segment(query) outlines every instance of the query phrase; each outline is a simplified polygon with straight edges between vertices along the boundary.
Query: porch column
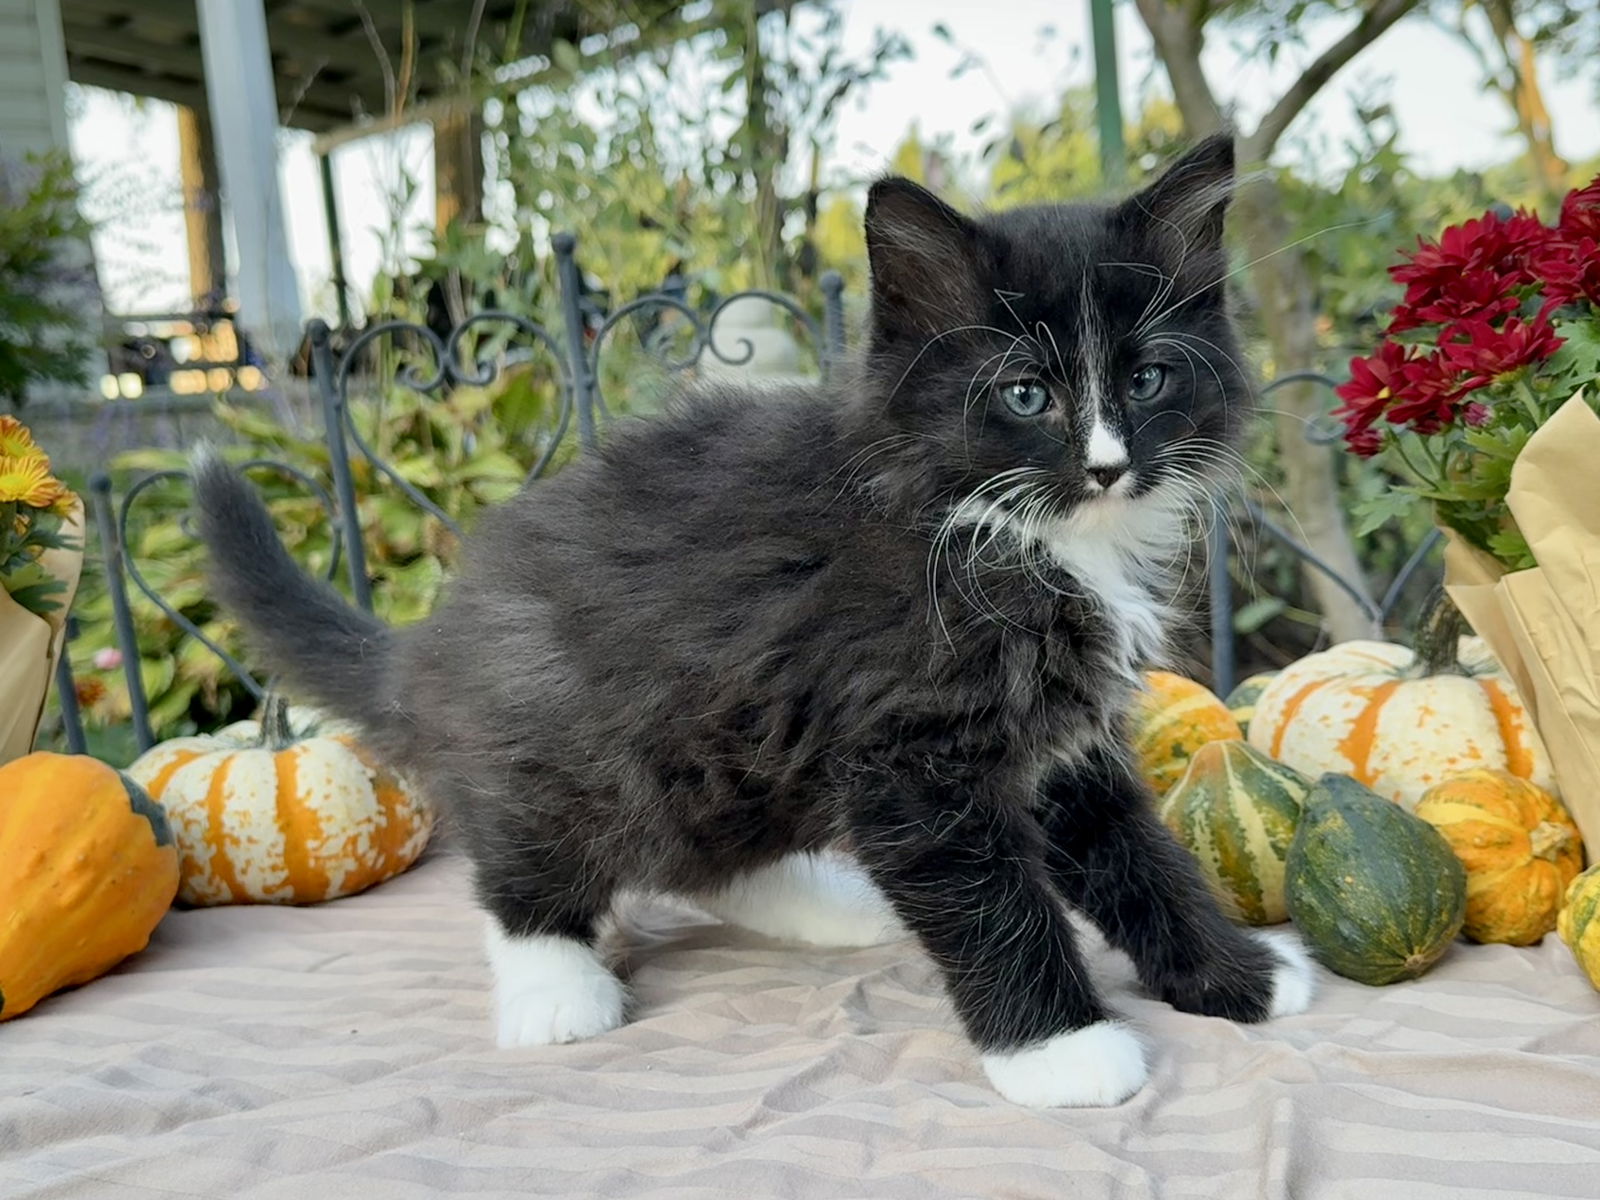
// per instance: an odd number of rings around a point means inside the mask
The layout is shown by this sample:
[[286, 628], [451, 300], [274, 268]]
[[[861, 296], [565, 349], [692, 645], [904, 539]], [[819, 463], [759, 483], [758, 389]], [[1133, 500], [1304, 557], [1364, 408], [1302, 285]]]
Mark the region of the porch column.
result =
[[234, 230], [237, 251], [236, 280], [240, 325], [270, 359], [281, 360], [294, 352], [301, 335], [301, 313], [297, 282], [291, 261], [276, 161], [277, 110], [263, 0], [196, 0], [209, 109], [219, 156], [223, 189]]
[[181, 175], [192, 302], [198, 311], [216, 308], [226, 296], [226, 274], [221, 215], [221, 201], [215, 145], [208, 116], [203, 110], [181, 106], [177, 110]]

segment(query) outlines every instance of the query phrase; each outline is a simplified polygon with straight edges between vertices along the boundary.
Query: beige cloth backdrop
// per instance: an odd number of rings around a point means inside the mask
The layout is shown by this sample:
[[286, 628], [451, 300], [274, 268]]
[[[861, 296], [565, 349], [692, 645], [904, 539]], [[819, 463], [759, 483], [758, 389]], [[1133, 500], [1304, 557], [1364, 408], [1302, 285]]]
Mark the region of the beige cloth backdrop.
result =
[[314, 1200], [553, 1196], [694, 1198], [1215, 1197], [1224, 1200], [1544, 1200], [1600, 1196], [1600, 1001], [1554, 936], [1535, 949], [1457, 946], [1424, 981], [1375, 990], [1330, 978], [1309, 1014], [1254, 1028], [1180, 1014], [1132, 990], [1124, 961], [1100, 951], [1094, 967], [1153, 1044], [1152, 1084], [1117, 1110], [1027, 1111], [1001, 1102], [987, 1086], [940, 997], [929, 962], [908, 944], [845, 952], [781, 946], [680, 910], [651, 908], [629, 957], [637, 1014], [626, 1028], [584, 1045], [501, 1052], [488, 1045], [487, 973], [461, 862], [440, 854], [372, 893], [313, 909], [239, 908], [173, 913], [139, 959], [0, 1028], [0, 1198], [25, 1200]]

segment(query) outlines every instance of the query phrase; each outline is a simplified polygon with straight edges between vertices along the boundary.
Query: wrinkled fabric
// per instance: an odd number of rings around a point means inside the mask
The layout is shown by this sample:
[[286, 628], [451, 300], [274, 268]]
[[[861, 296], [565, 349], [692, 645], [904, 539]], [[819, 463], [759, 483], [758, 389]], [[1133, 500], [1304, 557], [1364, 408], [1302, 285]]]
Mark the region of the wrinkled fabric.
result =
[[1153, 1053], [1152, 1083], [1119, 1109], [1027, 1111], [995, 1096], [941, 997], [931, 965], [910, 943], [845, 952], [781, 945], [659, 902], [633, 910], [621, 940], [635, 1003], [630, 1025], [587, 1044], [509, 1051], [493, 1048], [480, 916], [468, 901], [465, 863], [437, 853], [408, 874], [364, 895], [314, 908], [225, 908], [171, 913], [146, 951], [114, 973], [0, 1026], [0, 1198], [324, 1199], [458, 1196], [731, 1197], [1171, 1197], [1453, 1200], [1600, 1196], [1600, 1001], [1554, 935], [1533, 949], [1458, 945], [1424, 981], [1374, 990], [1325, 975], [1310, 1013], [1255, 1028], [1181, 1014], [1137, 993], [1125, 960], [1101, 948], [1091, 959], [1112, 1000], [1146, 1035]]

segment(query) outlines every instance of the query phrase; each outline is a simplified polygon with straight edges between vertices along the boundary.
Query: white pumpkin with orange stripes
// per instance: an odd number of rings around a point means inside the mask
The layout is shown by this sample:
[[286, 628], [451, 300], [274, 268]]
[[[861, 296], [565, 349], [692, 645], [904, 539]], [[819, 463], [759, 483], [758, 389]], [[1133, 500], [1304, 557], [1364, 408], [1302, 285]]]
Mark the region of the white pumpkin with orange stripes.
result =
[[1248, 734], [1249, 744], [1314, 779], [1327, 771], [1349, 776], [1410, 810], [1429, 788], [1451, 775], [1477, 768], [1501, 769], [1557, 795], [1549, 757], [1515, 688], [1480, 638], [1460, 638], [1454, 667], [1429, 671], [1410, 648], [1388, 642], [1350, 641], [1299, 660], [1278, 674], [1258, 697]]
[[172, 739], [151, 749], [126, 771], [165, 809], [180, 851], [180, 901], [197, 906], [242, 903], [309, 904], [354, 894], [407, 869], [424, 850], [434, 825], [431, 809], [357, 743], [346, 727], [322, 720], [313, 710], [287, 708], [274, 698], [268, 701], [262, 722], [244, 721], [207, 736]]

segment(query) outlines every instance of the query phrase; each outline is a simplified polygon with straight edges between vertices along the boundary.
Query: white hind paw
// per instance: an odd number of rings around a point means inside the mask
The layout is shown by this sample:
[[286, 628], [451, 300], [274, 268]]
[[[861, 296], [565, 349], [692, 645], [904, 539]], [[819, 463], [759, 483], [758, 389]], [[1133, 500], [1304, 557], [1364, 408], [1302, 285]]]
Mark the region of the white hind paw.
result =
[[1103, 1021], [1052, 1038], [1036, 1046], [1012, 1052], [983, 1054], [982, 1065], [994, 1088], [1009, 1101], [1031, 1107], [1084, 1107], [1117, 1105], [1142, 1088], [1148, 1076], [1142, 1043], [1124, 1025]]
[[573, 939], [546, 935], [509, 938], [491, 920], [487, 941], [489, 957], [493, 969], [498, 1043], [502, 1048], [562, 1043], [592, 1037], [619, 1027], [623, 1022], [626, 993], [622, 984], [588, 945]]
[[1312, 961], [1299, 938], [1291, 932], [1264, 932], [1256, 935], [1273, 953], [1279, 960], [1273, 972], [1273, 987], [1268, 1016], [1274, 1018], [1298, 1014], [1307, 1010], [1314, 996], [1316, 972]]

